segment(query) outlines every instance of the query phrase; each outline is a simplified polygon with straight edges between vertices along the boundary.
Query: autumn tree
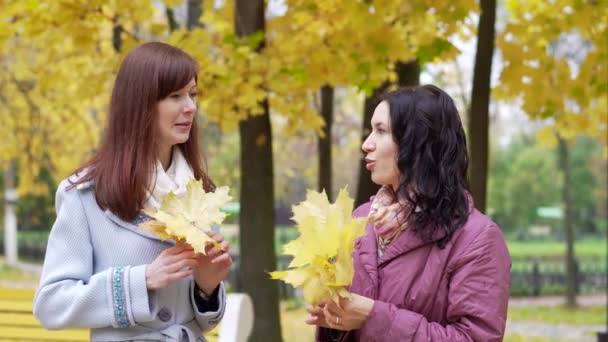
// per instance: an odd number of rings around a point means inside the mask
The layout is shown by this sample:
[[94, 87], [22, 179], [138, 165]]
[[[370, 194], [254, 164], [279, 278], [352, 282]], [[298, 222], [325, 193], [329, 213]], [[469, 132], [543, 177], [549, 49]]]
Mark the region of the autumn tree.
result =
[[477, 45], [474, 68], [473, 83], [471, 95], [471, 105], [469, 109], [468, 132], [470, 156], [470, 170], [469, 175], [471, 191], [475, 201], [475, 205], [480, 211], [485, 212], [487, 183], [489, 142], [488, 134], [489, 130], [490, 81], [494, 51], [496, 4], [496, 0], [480, 0], [480, 7], [479, 22], [477, 30]]
[[500, 86], [495, 89], [498, 96], [508, 99], [518, 99], [526, 113], [533, 119], [546, 120], [548, 125], [536, 134], [545, 145], [560, 148], [560, 165], [564, 174], [563, 204], [565, 215], [564, 226], [567, 248], [565, 263], [568, 277], [566, 298], [568, 305], [576, 305], [574, 282], [574, 229], [572, 225], [571, 177], [569, 167], [569, 141], [582, 134], [600, 140], [607, 152], [608, 127], [606, 89], [606, 74], [608, 70], [608, 46], [606, 42], [608, 23], [608, 7], [606, 1], [583, 1], [575, 2], [559, 0], [553, 3], [508, 1], [509, 22], [497, 40], [505, 63], [500, 78]]
[[[240, 122], [239, 128], [241, 139], [241, 206], [240, 223], [241, 257], [240, 261], [241, 283], [244, 290], [252, 295], [256, 316], [262, 319], [255, 319], [251, 341], [281, 341], [278, 301], [278, 285], [268, 277], [264, 270], [276, 269], [276, 256], [274, 252], [274, 192], [272, 146], [272, 136], [267, 99], [262, 98], [260, 111], [252, 112], [250, 116]], [[256, 34], [262, 35], [253, 47], [259, 52], [264, 48], [265, 8], [263, 0], [237, 0], [236, 5], [235, 20], [236, 34], [240, 37], [250, 37]]]

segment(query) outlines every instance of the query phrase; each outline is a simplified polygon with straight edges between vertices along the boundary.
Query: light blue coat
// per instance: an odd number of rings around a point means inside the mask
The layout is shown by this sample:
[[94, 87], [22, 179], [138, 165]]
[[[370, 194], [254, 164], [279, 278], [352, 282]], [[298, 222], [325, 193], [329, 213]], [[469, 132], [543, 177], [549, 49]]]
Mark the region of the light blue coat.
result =
[[55, 202], [57, 217], [50, 234], [39, 288], [34, 299], [34, 314], [47, 329], [60, 329], [74, 327], [91, 328], [91, 341], [205, 341], [201, 333], [211, 330], [221, 319], [224, 313], [226, 296], [223, 283], [218, 292], [219, 310], [210, 312], [200, 312], [195, 303], [194, 282], [191, 276], [160, 290], [150, 291], [146, 288], [145, 269], [164, 249], [172, 246], [171, 242], [161, 240], [157, 237], [140, 229], [132, 223], [123, 221], [108, 210], [103, 210], [97, 205], [91, 183], [85, 183], [67, 191], [68, 181], [64, 179], [58, 189]]

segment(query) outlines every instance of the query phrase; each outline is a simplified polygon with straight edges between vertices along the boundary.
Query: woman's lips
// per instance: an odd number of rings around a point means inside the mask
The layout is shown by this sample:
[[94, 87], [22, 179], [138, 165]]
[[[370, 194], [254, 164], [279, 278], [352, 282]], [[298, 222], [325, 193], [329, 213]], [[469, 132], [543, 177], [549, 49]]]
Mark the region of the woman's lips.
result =
[[366, 160], [366, 169], [370, 171], [373, 171], [375, 167], [375, 162], [374, 160], [370, 160], [366, 159], [365, 162]]
[[181, 129], [190, 129], [191, 125], [191, 122], [187, 122], [183, 123], [178, 123], [174, 125]]

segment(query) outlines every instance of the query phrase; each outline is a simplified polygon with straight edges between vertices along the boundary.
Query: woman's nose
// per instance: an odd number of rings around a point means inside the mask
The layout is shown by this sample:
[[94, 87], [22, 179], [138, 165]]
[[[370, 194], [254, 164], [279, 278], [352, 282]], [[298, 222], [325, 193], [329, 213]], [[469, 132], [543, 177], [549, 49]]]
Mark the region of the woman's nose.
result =
[[184, 111], [187, 112], [192, 112], [196, 111], [196, 104], [194, 99], [193, 99], [189, 96], [186, 97], [186, 102], [184, 107]]
[[374, 145], [372, 140], [371, 138], [371, 134], [370, 134], [363, 143], [361, 147], [364, 152], [370, 152], [374, 149]]

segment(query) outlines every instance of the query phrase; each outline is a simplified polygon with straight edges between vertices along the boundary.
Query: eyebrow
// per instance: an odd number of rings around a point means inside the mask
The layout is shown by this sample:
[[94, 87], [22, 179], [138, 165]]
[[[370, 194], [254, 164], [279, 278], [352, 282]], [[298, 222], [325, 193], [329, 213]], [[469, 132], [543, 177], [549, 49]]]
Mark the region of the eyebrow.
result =
[[386, 126], [384, 123], [380, 122], [377, 122], [373, 124], [373, 127], [378, 128]]

